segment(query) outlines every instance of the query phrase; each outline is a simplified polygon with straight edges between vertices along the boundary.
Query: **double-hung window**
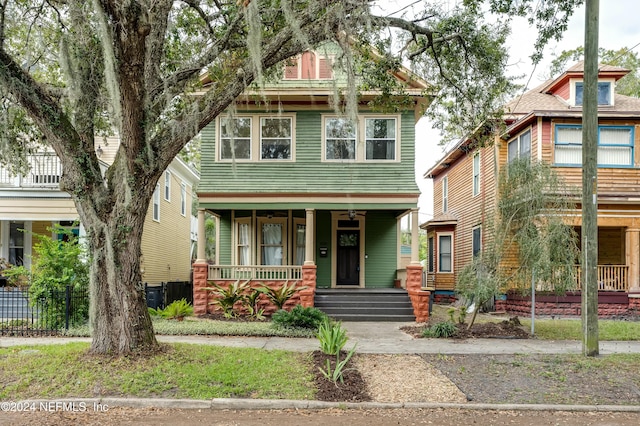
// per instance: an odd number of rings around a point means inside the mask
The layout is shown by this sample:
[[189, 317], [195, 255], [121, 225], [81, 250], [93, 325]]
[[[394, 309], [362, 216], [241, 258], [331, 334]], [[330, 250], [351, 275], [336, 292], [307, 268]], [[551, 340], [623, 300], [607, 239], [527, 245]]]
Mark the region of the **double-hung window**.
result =
[[259, 233], [258, 237], [259, 241], [260, 257], [260, 265], [285, 265], [287, 261], [286, 254], [287, 247], [286, 244], [286, 219], [259, 219]]
[[346, 118], [336, 117], [332, 117], [325, 120], [325, 158], [328, 160], [355, 160], [356, 156], [356, 124], [351, 120]]
[[452, 272], [452, 235], [439, 235], [438, 238], [438, 272]]
[[472, 195], [474, 196], [478, 195], [480, 191], [480, 155], [477, 151], [473, 156], [473, 174]]
[[366, 160], [395, 160], [396, 150], [396, 118], [365, 118], [365, 125], [366, 153]]
[[[629, 167], [633, 166], [633, 152], [634, 130], [633, 126], [598, 126], [598, 143], [597, 162], [599, 167]], [[557, 125], [555, 128], [555, 154], [554, 162], [557, 165], [570, 166], [580, 166], [582, 163], [582, 129], [581, 125]]]
[[167, 171], [165, 171], [165, 175], [164, 194], [164, 198], [166, 201], [170, 201], [171, 187], [171, 172]]
[[527, 130], [516, 137], [508, 143], [508, 162], [511, 162], [516, 159], [521, 158], [530, 158], [531, 154], [531, 130]]
[[284, 118], [262, 117], [260, 120], [260, 151], [262, 160], [279, 160], [291, 158], [292, 138], [292, 127], [291, 118]]
[[395, 116], [377, 117], [364, 115], [358, 117], [357, 121], [346, 117], [325, 116], [323, 123], [324, 150], [323, 155], [323, 160], [330, 161], [377, 162], [397, 161], [399, 149], [398, 126], [399, 118]]
[[251, 151], [252, 131], [252, 121], [251, 117], [225, 117], [220, 120], [220, 158], [224, 160], [247, 160], [251, 159], [252, 149]]
[[444, 176], [442, 182], [442, 212], [445, 213], [448, 211], [448, 176]]
[[160, 219], [160, 184], [158, 183], [153, 194], [153, 200], [152, 198], [153, 208], [153, 220], [155, 221], [159, 221]]

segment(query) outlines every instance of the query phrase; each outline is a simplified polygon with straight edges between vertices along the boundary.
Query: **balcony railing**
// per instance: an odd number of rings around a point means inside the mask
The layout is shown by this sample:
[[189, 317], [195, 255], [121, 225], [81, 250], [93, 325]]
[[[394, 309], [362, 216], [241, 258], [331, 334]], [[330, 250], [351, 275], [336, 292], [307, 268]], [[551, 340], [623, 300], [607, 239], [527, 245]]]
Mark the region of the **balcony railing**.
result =
[[[628, 291], [629, 287], [628, 282], [628, 265], [598, 265], [598, 279], [597, 277], [599, 291]], [[576, 266], [576, 278], [578, 291], [581, 287], [582, 277], [582, 269], [580, 266]]]
[[302, 266], [283, 266], [245, 265], [209, 265], [208, 272], [208, 279], [213, 280], [302, 280]]
[[16, 175], [11, 173], [7, 168], [0, 166], [0, 186], [9, 187], [58, 187], [62, 173], [62, 168], [60, 160], [55, 153], [42, 153], [30, 155], [26, 158], [29, 164], [29, 172], [24, 175]]

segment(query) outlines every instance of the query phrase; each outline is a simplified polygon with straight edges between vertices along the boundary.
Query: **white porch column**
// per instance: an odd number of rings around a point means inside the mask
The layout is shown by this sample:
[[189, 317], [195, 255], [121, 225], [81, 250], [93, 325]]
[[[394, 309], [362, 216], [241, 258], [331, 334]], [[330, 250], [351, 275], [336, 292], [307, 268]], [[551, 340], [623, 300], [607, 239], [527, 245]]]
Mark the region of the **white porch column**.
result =
[[629, 268], [628, 271], [628, 282], [629, 292], [640, 292], [640, 229], [634, 228], [627, 228], [626, 233], [626, 262]]
[[199, 207], [198, 212], [198, 225], [197, 248], [197, 258], [195, 263], [206, 263], [206, 254], [205, 247], [206, 243], [205, 230], [205, 210]]
[[411, 210], [411, 265], [420, 265], [419, 258], [419, 220], [418, 209], [416, 208]]
[[314, 233], [314, 217], [315, 209], [305, 209], [306, 214], [305, 233], [305, 258], [304, 265], [314, 265], [314, 241], [313, 237]]

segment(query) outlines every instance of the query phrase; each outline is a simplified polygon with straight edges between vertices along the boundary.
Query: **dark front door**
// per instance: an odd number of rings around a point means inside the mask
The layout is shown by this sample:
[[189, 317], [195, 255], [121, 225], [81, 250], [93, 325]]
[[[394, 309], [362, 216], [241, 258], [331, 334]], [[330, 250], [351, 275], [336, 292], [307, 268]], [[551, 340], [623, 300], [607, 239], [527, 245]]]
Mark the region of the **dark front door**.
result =
[[359, 265], [360, 251], [359, 247], [360, 235], [360, 230], [339, 230], [337, 233], [338, 244], [337, 245], [337, 274], [336, 285], [346, 285], [359, 286]]

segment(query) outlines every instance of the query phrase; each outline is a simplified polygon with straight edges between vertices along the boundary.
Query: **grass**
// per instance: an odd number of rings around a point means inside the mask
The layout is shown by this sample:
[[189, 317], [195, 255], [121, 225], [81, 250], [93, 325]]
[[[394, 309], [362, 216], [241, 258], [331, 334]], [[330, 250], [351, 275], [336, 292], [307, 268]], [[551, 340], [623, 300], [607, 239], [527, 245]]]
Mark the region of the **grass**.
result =
[[[536, 319], [534, 324], [535, 328], [534, 330], [536, 338], [548, 340], [582, 340], [582, 325], [580, 319]], [[632, 321], [598, 320], [598, 328], [599, 340], [606, 341], [631, 341], [640, 339], [640, 322]], [[531, 319], [519, 319], [527, 331], [531, 329]]]
[[[193, 318], [186, 318], [182, 321], [170, 320], [154, 317], [152, 319], [155, 332], [160, 335], [209, 335], [232, 336], [243, 336], [266, 337], [272, 336], [283, 337], [314, 337], [314, 331], [308, 329], [284, 327], [276, 327], [269, 321], [255, 321], [249, 322], [213, 320]], [[89, 327], [85, 325], [71, 328], [64, 333], [66, 336], [77, 337], [90, 337], [90, 332]]]
[[315, 392], [308, 354], [294, 353], [283, 351], [268, 351], [250, 348], [234, 348], [180, 344], [168, 346], [166, 351], [141, 357], [108, 357], [87, 354], [88, 345], [84, 342], [61, 345], [0, 348], [0, 375], [3, 385], [0, 389], [0, 400], [17, 399], [113, 396], [180, 398], [204, 399], [219, 398], [313, 399]]

